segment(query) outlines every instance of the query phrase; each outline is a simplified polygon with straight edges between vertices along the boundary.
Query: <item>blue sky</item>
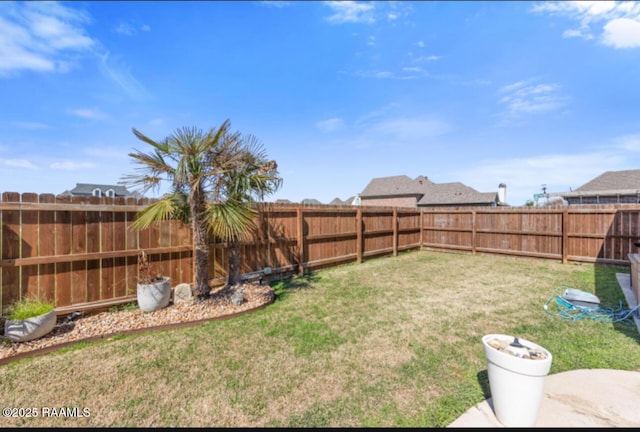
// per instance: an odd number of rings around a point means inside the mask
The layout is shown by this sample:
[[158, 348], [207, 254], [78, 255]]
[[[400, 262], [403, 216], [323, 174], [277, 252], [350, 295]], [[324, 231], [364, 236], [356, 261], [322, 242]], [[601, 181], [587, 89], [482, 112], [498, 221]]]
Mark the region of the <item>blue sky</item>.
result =
[[507, 202], [521, 206], [546, 184], [548, 193], [575, 189], [603, 172], [640, 168], [640, 2], [350, 2], [258, 2], [0, 2], [0, 191], [59, 193], [80, 183], [115, 184], [135, 169], [127, 153], [147, 147], [132, 134], [132, 127], [157, 140], [186, 125], [209, 129], [229, 119], [234, 130], [258, 136], [284, 179], [282, 189], [268, 200], [316, 198], [324, 203], [357, 195], [373, 178], [400, 175], [429, 177], [434, 183], [461, 182], [482, 192], [497, 191], [499, 183], [507, 184]]

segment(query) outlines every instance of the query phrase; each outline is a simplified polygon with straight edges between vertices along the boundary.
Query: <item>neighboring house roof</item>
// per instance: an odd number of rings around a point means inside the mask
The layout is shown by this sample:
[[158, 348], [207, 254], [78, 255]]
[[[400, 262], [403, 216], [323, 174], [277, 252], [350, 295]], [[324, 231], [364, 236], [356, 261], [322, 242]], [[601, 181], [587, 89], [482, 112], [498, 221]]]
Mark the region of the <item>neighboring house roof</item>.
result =
[[634, 170], [608, 171], [598, 176], [576, 189], [570, 192], [555, 194], [553, 195], [560, 195], [564, 197], [574, 197], [594, 195], [624, 195], [622, 194], [634, 195], [638, 194], [640, 190], [640, 169]]
[[353, 201], [355, 198], [355, 196], [352, 196], [345, 200], [344, 201], [336, 197], [328, 204], [332, 205], [351, 205]]
[[451, 182], [453, 183], [432, 184], [427, 188], [426, 192], [417, 203], [419, 205], [443, 205], [464, 204], [468, 205], [473, 204], [488, 204], [497, 202], [497, 192], [481, 193], [474, 189], [459, 182]]
[[361, 198], [416, 195], [417, 196], [424, 194], [423, 186], [433, 183], [423, 176], [419, 176], [414, 180], [405, 175], [377, 178], [372, 179], [371, 181], [360, 195]]
[[388, 198], [404, 196], [416, 196], [416, 205], [420, 206], [490, 204], [499, 202], [497, 192], [482, 193], [459, 182], [443, 183], [439, 184], [434, 183], [424, 176], [419, 176], [413, 180], [405, 175], [379, 178], [372, 179], [361, 194], [361, 198]]
[[114, 185], [89, 184], [77, 183], [75, 188], [63, 192], [59, 195], [76, 196], [80, 195], [85, 196], [92, 196], [94, 189], [100, 189], [102, 196], [106, 196], [107, 190], [113, 190], [115, 197], [133, 197], [138, 198], [143, 196], [136, 192], [129, 192], [124, 186]]
[[301, 202], [301, 204], [322, 204], [321, 202], [315, 199], [310, 199], [306, 198], [308, 199], [303, 199]]
[[274, 202], [281, 204], [292, 204], [292, 201], [291, 201], [287, 199], [278, 199]]
[[607, 171], [576, 189], [574, 191], [595, 191], [612, 190], [635, 189], [640, 189], [640, 169], [635, 170]]

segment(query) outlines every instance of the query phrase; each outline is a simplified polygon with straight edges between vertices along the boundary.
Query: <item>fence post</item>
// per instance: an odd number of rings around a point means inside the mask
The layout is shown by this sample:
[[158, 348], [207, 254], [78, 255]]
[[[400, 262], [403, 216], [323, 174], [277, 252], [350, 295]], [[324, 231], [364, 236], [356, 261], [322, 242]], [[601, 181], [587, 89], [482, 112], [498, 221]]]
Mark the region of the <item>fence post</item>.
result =
[[393, 256], [397, 256], [398, 254], [398, 223], [399, 225], [397, 207], [396, 209], [394, 206], [392, 215], [393, 221]]
[[476, 244], [477, 240], [476, 233], [476, 211], [472, 210], [471, 214], [472, 218], [471, 220], [472, 226], [472, 255], [476, 255]]
[[357, 262], [362, 264], [363, 260], [363, 237], [362, 214], [362, 208], [358, 207], [356, 214], [356, 246]]
[[568, 213], [568, 209], [565, 208], [562, 212], [562, 263], [565, 264], [568, 262], [568, 229], [569, 225], [568, 218], [569, 220]]
[[420, 229], [419, 233], [420, 237], [419, 241], [420, 243], [420, 247], [421, 249], [425, 246], [423, 246], [424, 242], [424, 214], [425, 210], [424, 209], [420, 209], [419, 218], [419, 223]]
[[297, 233], [298, 255], [297, 259], [298, 261], [298, 271], [299, 275], [304, 275], [304, 215], [302, 205], [299, 205], [297, 209]]

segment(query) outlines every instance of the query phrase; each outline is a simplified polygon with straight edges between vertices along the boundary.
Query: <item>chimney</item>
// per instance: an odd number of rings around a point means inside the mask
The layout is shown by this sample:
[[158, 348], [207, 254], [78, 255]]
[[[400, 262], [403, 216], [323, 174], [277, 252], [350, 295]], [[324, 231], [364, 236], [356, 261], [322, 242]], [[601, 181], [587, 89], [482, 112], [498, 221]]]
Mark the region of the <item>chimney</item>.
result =
[[502, 183], [499, 184], [498, 197], [499, 203], [502, 204], [506, 203], [506, 184]]

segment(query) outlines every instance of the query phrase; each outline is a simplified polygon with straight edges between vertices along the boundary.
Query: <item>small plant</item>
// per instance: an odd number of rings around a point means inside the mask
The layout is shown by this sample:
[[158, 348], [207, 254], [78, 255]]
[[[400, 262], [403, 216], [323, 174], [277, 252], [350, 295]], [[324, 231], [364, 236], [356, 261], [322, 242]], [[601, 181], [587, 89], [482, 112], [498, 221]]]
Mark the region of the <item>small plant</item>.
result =
[[8, 315], [8, 319], [13, 321], [26, 319], [45, 314], [51, 311], [55, 308], [55, 304], [47, 301], [36, 298], [25, 297], [9, 307], [7, 311]]
[[162, 282], [164, 279], [161, 273], [156, 273], [154, 276], [151, 270], [151, 266], [148, 260], [146, 253], [142, 250], [139, 259], [139, 273], [138, 275], [139, 283], [144, 285], [148, 284], [152, 284], [156, 282]]

